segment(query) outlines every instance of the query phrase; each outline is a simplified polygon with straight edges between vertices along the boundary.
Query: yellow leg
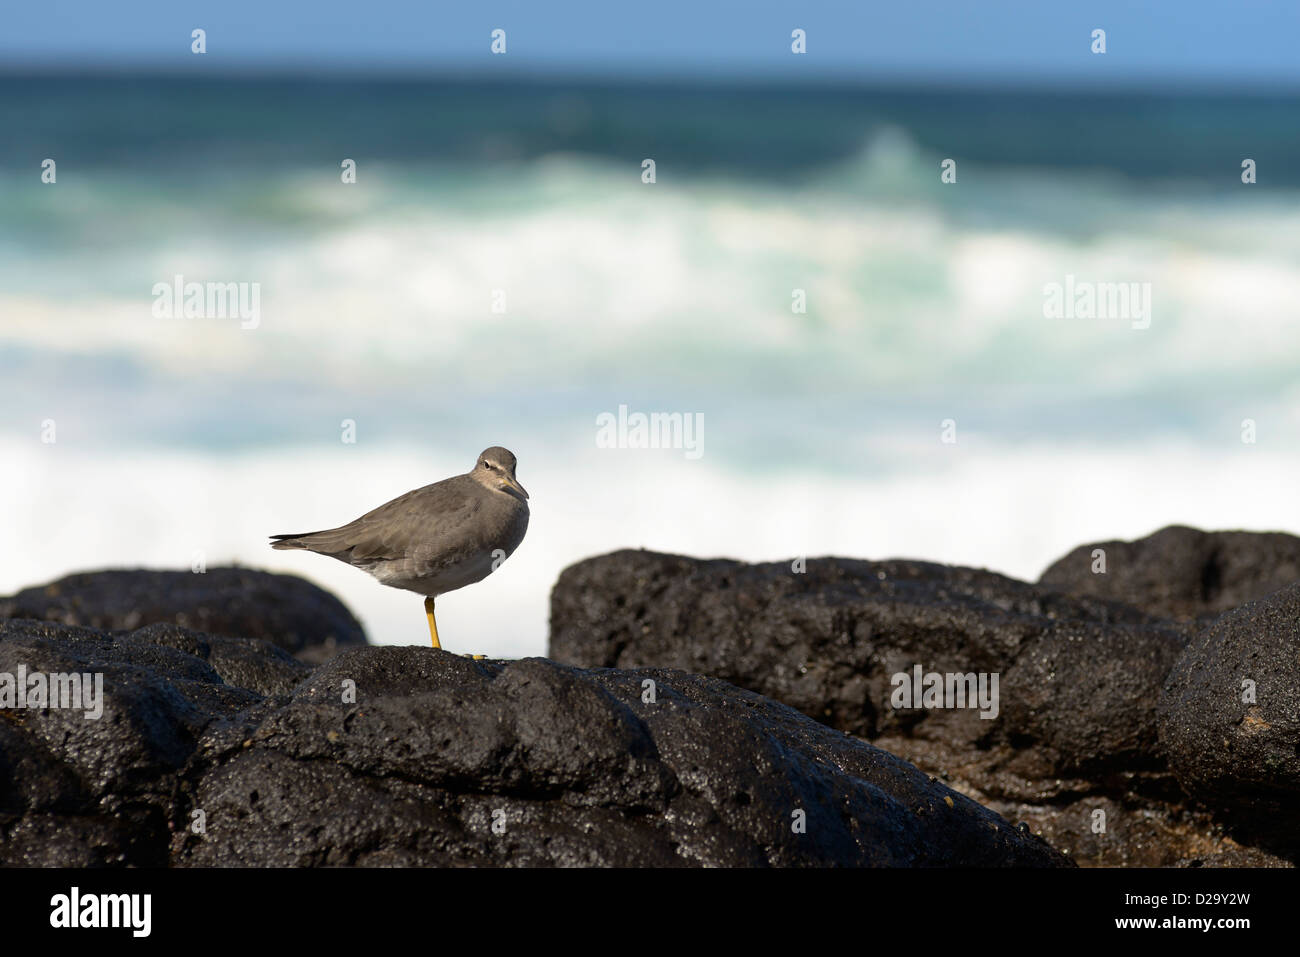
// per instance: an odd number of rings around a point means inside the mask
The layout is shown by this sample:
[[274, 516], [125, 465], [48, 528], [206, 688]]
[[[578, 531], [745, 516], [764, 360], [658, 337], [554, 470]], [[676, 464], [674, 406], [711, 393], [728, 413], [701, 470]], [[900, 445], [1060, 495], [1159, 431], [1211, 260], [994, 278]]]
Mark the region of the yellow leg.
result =
[[434, 600], [430, 597], [426, 597], [424, 603], [433, 647], [441, 649], [434, 613]]
[[[430, 631], [433, 648], [441, 649], [434, 612], [434, 598], [426, 597], [424, 603]], [[483, 660], [486, 656], [471, 654], [464, 656], [477, 660]]]

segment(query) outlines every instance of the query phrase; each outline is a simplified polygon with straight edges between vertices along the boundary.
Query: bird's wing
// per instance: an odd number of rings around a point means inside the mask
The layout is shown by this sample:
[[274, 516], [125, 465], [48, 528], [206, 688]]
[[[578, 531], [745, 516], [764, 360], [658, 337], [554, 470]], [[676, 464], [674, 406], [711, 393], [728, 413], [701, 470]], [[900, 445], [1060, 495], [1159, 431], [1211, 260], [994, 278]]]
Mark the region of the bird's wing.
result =
[[465, 484], [453, 478], [409, 492], [365, 514], [347, 525], [301, 537], [299, 541], [311, 551], [338, 556], [346, 552], [353, 563], [411, 558], [417, 549], [430, 547], [440, 541], [455, 541], [459, 530], [469, 524], [482, 505], [481, 498], [470, 493]]

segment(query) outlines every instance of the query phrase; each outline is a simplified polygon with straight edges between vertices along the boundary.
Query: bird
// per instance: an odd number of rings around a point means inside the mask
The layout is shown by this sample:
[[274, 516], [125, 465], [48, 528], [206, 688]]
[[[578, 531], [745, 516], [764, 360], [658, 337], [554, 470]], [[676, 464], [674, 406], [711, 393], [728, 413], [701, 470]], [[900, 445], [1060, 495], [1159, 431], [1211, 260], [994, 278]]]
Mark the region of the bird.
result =
[[436, 597], [483, 580], [517, 549], [525, 535], [529, 520], [528, 493], [515, 477], [517, 458], [506, 448], [495, 446], [485, 449], [468, 472], [408, 492], [339, 527], [308, 533], [270, 535], [272, 548], [282, 550], [302, 549], [331, 557], [368, 572], [382, 584], [422, 594], [433, 647], [442, 648], [434, 614]]

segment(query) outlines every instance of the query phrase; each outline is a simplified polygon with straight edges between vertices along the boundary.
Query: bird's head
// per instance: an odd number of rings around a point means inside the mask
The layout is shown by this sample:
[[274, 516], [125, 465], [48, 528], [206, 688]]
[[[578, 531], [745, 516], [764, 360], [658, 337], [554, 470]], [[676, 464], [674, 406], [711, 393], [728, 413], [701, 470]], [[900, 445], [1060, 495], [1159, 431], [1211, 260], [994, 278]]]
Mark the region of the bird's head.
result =
[[476, 480], [489, 489], [527, 500], [529, 495], [515, 477], [516, 459], [513, 453], [502, 447], [491, 447], [481, 453], [471, 474]]

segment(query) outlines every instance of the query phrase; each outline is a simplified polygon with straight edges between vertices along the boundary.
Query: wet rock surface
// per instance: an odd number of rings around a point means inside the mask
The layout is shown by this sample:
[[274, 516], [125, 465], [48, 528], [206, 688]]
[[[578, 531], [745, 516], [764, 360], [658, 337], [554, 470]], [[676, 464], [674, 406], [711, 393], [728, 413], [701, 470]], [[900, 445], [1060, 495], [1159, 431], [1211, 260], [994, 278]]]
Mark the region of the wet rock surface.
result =
[[[1222, 612], [1271, 593], [1300, 579], [1300, 537], [1288, 534], [1235, 531], [1205, 531], [1184, 526], [1169, 526], [1135, 542], [1113, 541], [1081, 545], [1051, 565], [1040, 577], [1039, 584], [1077, 595], [1117, 600], [1157, 615], [1174, 618], [1210, 620]], [[1105, 574], [1093, 572], [1098, 549], [1104, 552]]]
[[89, 721], [77, 709], [0, 709], [0, 863], [34, 865], [407, 865], [1068, 866], [1068, 859], [987, 809], [882, 750], [814, 722], [792, 709], [718, 680], [669, 671], [586, 671], [539, 659], [504, 662], [473, 661], [429, 648], [357, 648], [313, 670], [267, 642], [209, 636], [166, 624], [119, 634], [34, 621], [0, 622], [0, 672], [103, 672], [103, 718]]
[[0, 598], [0, 619], [36, 619], [107, 630], [132, 630], [154, 623], [175, 624], [209, 634], [264, 639], [307, 661], [317, 664], [343, 648], [367, 643], [364, 630], [338, 598], [301, 578], [236, 567], [213, 567], [198, 575], [190, 571], [112, 570], [73, 574], [48, 584], [27, 588], [8, 598]]
[[[0, 865], [321, 865], [972, 866], [1286, 866], [1300, 859], [1300, 582], [1220, 613], [1221, 596], [1254, 593], [1288, 574], [1286, 536], [1237, 537], [1218, 555], [1220, 591], [1187, 591], [1209, 534], [1167, 529], [1159, 549], [1128, 565], [1138, 584], [1063, 588], [1061, 579], [1033, 585], [990, 572], [918, 562], [827, 559], [757, 565], [624, 550], [567, 568], [552, 593], [552, 660], [475, 661], [429, 649], [329, 645], [336, 608], [269, 576], [220, 580], [209, 594], [153, 572], [165, 601], [143, 594], [151, 579], [121, 578], [129, 598], [113, 597], [114, 578], [79, 576], [2, 601], [0, 625]], [[13, 704], [14, 674], [102, 675], [102, 718], [87, 721], [84, 709]], [[271, 630], [297, 655], [239, 625], [280, 594], [288, 603]], [[198, 617], [237, 634], [212, 634], [177, 623]], [[1160, 585], [1150, 555], [1166, 554], [1169, 582]]]
[[[1172, 775], [1162, 746], [1157, 706], [1165, 680], [1198, 629], [1198, 622], [1170, 619], [1096, 595], [1074, 595], [984, 571], [905, 561], [806, 560], [800, 573], [792, 563], [748, 564], [626, 550], [579, 563], [564, 570], [552, 594], [552, 657], [584, 667], [636, 668], [650, 662], [707, 673], [771, 697], [905, 758], [1009, 818], [1024, 821], [1084, 865], [1285, 864], [1274, 848], [1249, 847], [1234, 839], [1231, 820], [1212, 813]], [[983, 718], [974, 707], [895, 708], [895, 675], [910, 675], [919, 664], [924, 674], [999, 674], [997, 717]]]
[[[155, 625], [130, 633], [115, 633], [28, 620], [0, 621], [0, 838], [0, 864], [30, 864], [46, 866], [160, 865], [168, 862], [169, 830], [177, 824], [180, 777], [203, 732], [215, 720], [228, 719], [294, 686], [311, 669], [269, 642], [204, 635], [173, 625]], [[79, 676], [79, 707], [47, 707], [55, 700], [51, 691], [42, 701], [24, 691], [24, 708], [3, 695], [16, 693], [19, 677], [33, 674]], [[96, 697], [102, 709], [98, 718], [90, 717]], [[96, 674], [103, 675], [99, 693], [94, 692]]]
[[[907, 561], [870, 562], [839, 559], [810, 559], [799, 573], [786, 562], [755, 565], [720, 560], [704, 561], [640, 551], [626, 551], [576, 564], [563, 572], [552, 595], [552, 657], [586, 667], [641, 667], [653, 661], [717, 676], [787, 703], [835, 727], [866, 738], [890, 735], [939, 738], [986, 750], [1011, 740], [1033, 755], [1035, 776], [1150, 765], [1156, 740], [1155, 699], [1161, 682], [1189, 636], [1186, 630], [1123, 605], [1062, 595], [986, 571]], [[919, 664], [923, 673], [998, 674], [999, 714], [981, 719], [978, 708], [895, 708], [892, 703], [895, 674], [911, 675]]]
[[1186, 790], [1233, 822], [1234, 829], [1294, 856], [1300, 848], [1300, 692], [1300, 582], [1227, 613], [1194, 638], [1176, 662], [1165, 684], [1159, 706], [1160, 739], [1173, 771]]

